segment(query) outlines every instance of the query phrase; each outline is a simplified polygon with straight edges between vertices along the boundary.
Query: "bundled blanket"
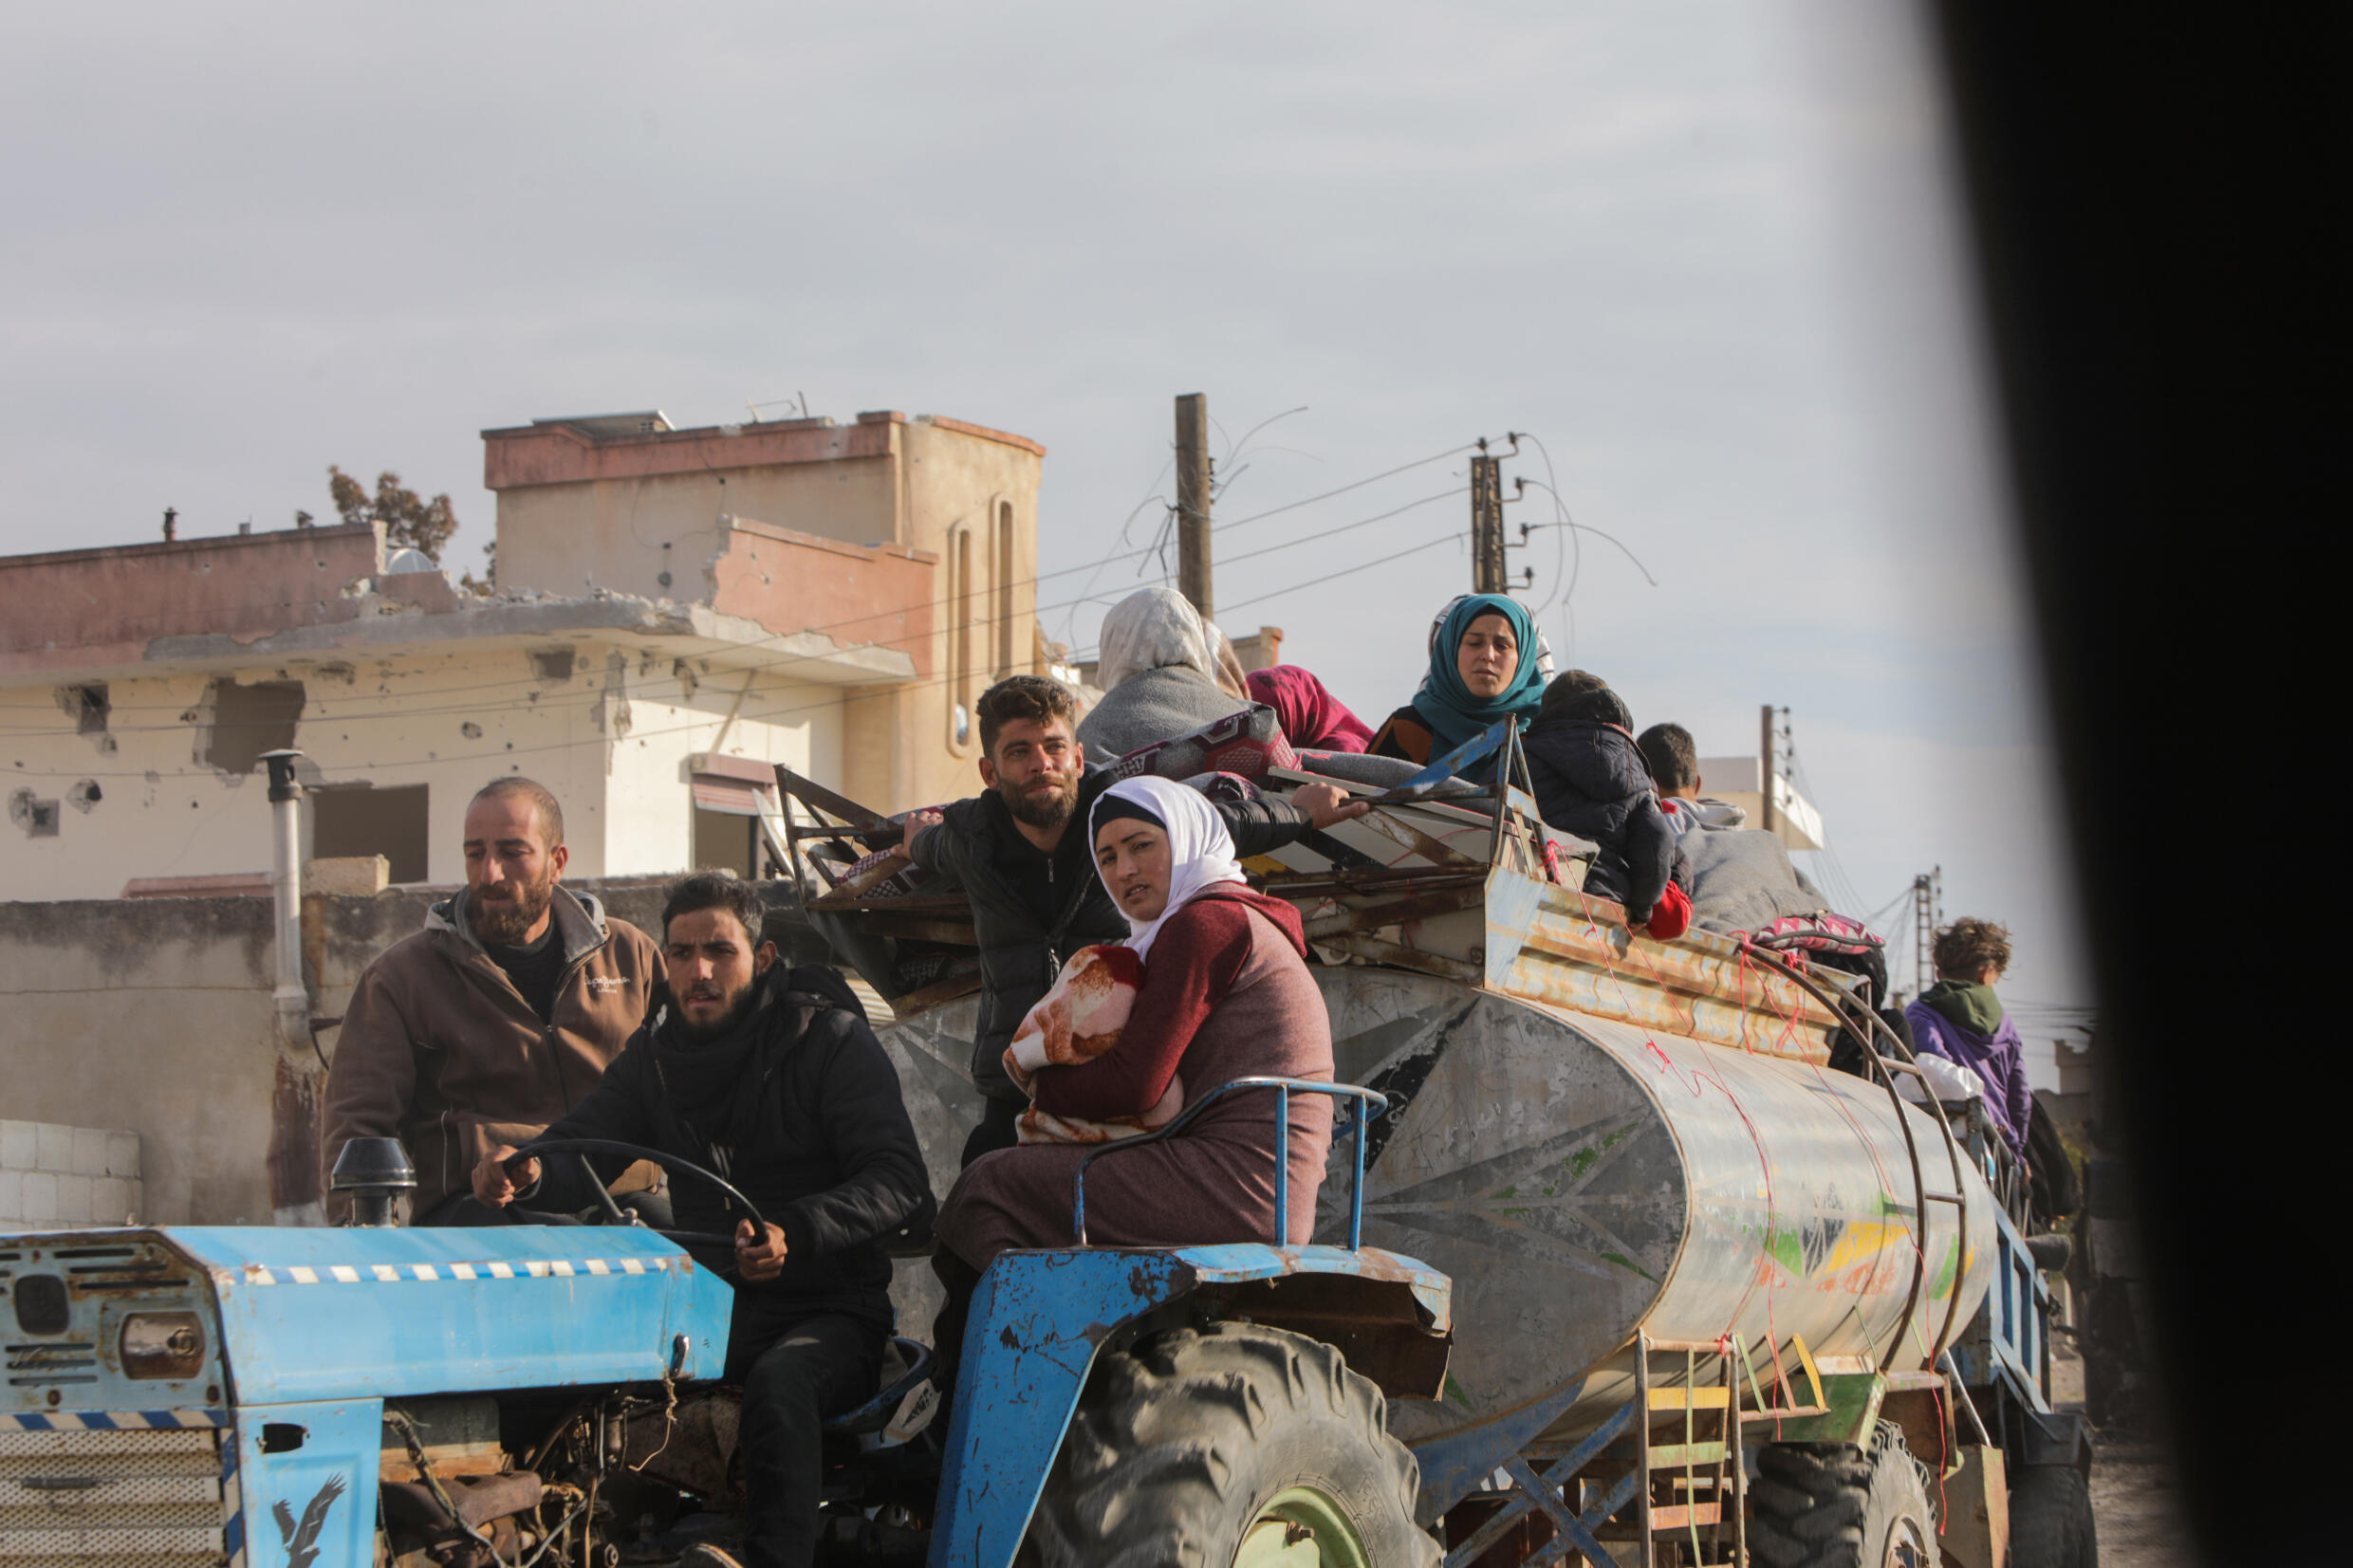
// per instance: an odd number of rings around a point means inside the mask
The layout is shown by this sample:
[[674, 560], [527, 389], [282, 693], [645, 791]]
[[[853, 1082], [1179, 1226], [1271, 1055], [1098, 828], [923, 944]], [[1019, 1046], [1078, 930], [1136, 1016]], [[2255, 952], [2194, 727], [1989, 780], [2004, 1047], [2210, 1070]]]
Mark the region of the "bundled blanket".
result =
[[[1115, 1048], [1128, 1021], [1143, 977], [1143, 959], [1127, 945], [1108, 944], [1083, 948], [1067, 961], [1053, 986], [1023, 1019], [1002, 1059], [1007, 1073], [1024, 1092], [1033, 1094], [1033, 1076], [1039, 1069], [1091, 1061]], [[1033, 1104], [1023, 1112], [1017, 1135], [1021, 1144], [1095, 1144], [1133, 1137], [1168, 1124], [1184, 1106], [1182, 1082], [1173, 1079], [1159, 1101], [1144, 1114], [1101, 1121], [1053, 1116]]]

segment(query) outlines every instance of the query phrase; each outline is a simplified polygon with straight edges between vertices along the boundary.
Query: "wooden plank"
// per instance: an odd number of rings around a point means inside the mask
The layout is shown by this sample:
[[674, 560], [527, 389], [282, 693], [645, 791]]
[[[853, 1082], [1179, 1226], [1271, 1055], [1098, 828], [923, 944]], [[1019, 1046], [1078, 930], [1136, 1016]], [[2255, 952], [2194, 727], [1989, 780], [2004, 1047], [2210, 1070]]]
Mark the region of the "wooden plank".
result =
[[1653, 1388], [1649, 1394], [1649, 1408], [1654, 1411], [1723, 1410], [1729, 1408], [1730, 1389], [1718, 1386], [1691, 1389], [1677, 1387]]
[[972, 923], [928, 919], [914, 915], [876, 912], [868, 914], [863, 924], [865, 929], [880, 935], [926, 941], [967, 948], [978, 948], [975, 930]]
[[1719, 1440], [1682, 1444], [1653, 1446], [1650, 1449], [1650, 1465], [1653, 1469], [1683, 1468], [1715, 1465], [1728, 1457], [1728, 1444]]
[[936, 980], [927, 986], [901, 995], [889, 1004], [897, 1019], [906, 1019], [927, 1008], [971, 994], [982, 988], [983, 977], [976, 965]]

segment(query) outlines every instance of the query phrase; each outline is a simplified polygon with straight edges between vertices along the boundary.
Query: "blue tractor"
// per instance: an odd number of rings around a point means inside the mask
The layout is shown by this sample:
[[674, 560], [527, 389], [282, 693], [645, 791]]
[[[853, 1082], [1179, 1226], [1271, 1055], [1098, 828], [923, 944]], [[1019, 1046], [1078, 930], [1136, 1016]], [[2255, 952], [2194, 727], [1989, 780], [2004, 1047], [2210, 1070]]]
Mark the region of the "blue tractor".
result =
[[[333, 1229], [216, 1227], [106, 1230], [0, 1238], [10, 1332], [0, 1408], [0, 1562], [293, 1568], [658, 1564], [740, 1529], [734, 1392], [722, 1386], [732, 1292], [692, 1255], [712, 1238], [666, 1235], [632, 1225], [413, 1230], [387, 1224], [406, 1160], [355, 1143], [339, 1171], [362, 1224]], [[1345, 1245], [1255, 1244], [1151, 1250], [1085, 1247], [1082, 1168], [1069, 1249], [1005, 1253], [986, 1271], [973, 1304], [944, 1435], [929, 1349], [899, 1339], [874, 1399], [828, 1425], [828, 1554], [838, 1560], [973, 1565], [1147, 1562], [1430, 1564], [1439, 1549], [1415, 1522], [1417, 1466], [1386, 1427], [1385, 1397], [1437, 1393], [1451, 1346], [1450, 1282], [1410, 1259], [1362, 1246], [1353, 1218]], [[1352, 1102], [1356, 1171], [1384, 1097], [1343, 1084], [1242, 1079], [1220, 1093], [1333, 1094]], [[681, 1180], [720, 1178], [669, 1160]]]

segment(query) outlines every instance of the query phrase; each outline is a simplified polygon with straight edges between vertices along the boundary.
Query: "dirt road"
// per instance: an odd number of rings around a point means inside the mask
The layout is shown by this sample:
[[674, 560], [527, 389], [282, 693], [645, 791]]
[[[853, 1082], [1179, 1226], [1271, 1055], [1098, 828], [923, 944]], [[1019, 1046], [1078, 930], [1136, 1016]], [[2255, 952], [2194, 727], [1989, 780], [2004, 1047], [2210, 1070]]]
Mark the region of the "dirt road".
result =
[[[2134, 1433], [2100, 1433], [2090, 1486], [2103, 1568], [2203, 1568], [2189, 1537], [2173, 1461], [2165, 1446]], [[2060, 1408], [2082, 1410], [2083, 1364], [2056, 1335], [2052, 1390]]]

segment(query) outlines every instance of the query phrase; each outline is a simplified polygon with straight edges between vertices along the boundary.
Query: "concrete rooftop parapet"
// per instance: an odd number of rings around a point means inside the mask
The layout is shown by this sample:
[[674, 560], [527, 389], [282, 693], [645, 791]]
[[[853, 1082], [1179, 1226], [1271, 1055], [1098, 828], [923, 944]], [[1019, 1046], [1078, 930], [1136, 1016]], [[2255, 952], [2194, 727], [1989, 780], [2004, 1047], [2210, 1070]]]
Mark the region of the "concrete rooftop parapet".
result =
[[[455, 593], [438, 574], [416, 573], [384, 581], [399, 585], [438, 584], [452, 607], [435, 612], [363, 592], [353, 597], [347, 618], [294, 620], [265, 636], [209, 630], [159, 636], [142, 646], [122, 642], [41, 652], [37, 657], [12, 655], [0, 647], [0, 687], [136, 677], [162, 665], [192, 672], [233, 673], [265, 661], [295, 663], [409, 652], [453, 653], [466, 647], [531, 646], [565, 636], [615, 641], [681, 657], [706, 658], [718, 667], [767, 671], [815, 684], [895, 683], [918, 678], [916, 656], [880, 636], [832, 636], [817, 632], [778, 633], [745, 612], [600, 592], [579, 599], [519, 596], [480, 599]], [[902, 560], [902, 565], [928, 573], [928, 566]]]
[[[481, 431], [485, 448], [485, 488], [496, 491], [537, 486], [724, 471], [747, 468], [883, 457], [898, 451], [899, 428], [909, 421], [903, 412], [884, 410], [860, 413], [852, 425], [838, 425], [830, 418], [769, 421], [674, 430], [615, 431], [608, 422], [545, 420], [527, 426]], [[915, 421], [939, 430], [1016, 448], [1043, 458], [1045, 446], [1026, 436], [942, 415], [921, 414]]]
[[485, 488], [495, 491], [537, 486], [727, 470], [751, 467], [886, 457], [895, 450], [896, 427], [887, 422], [839, 427], [828, 420], [797, 420], [600, 436], [559, 423], [484, 431]]
[[[92, 667], [133, 665], [152, 657], [157, 642], [198, 633], [245, 643], [296, 627], [341, 625], [360, 618], [364, 596], [381, 570], [382, 544], [375, 525], [352, 525], [0, 558], [0, 681], [11, 676], [47, 678]], [[437, 595], [454, 603], [454, 592], [437, 573], [409, 573], [382, 581], [388, 592], [423, 601]]]
[[1047, 450], [1042, 444], [1026, 436], [942, 415], [924, 415], [917, 416], [918, 421], [947, 431], [1018, 448], [1042, 458]]

